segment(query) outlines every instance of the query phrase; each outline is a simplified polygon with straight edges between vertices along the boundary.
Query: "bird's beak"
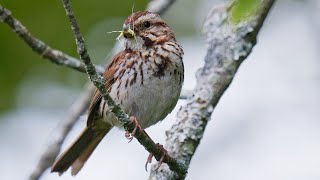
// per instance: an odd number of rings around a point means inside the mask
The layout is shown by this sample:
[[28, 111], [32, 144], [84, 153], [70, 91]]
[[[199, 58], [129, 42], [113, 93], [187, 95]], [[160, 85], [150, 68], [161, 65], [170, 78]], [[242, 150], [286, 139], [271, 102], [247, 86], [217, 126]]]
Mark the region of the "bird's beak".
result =
[[129, 27], [125, 27], [122, 31], [122, 33], [125, 39], [126, 37], [126, 39], [129, 38], [133, 38], [135, 35], [134, 31]]

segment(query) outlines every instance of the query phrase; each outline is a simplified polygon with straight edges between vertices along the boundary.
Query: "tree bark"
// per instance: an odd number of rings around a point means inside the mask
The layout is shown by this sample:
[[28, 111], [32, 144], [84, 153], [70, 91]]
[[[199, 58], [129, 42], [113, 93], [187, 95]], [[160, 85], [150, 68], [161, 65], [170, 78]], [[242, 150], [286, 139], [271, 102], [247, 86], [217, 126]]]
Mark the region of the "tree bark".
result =
[[[257, 35], [268, 13], [275, 0], [257, 0], [251, 10], [247, 8], [245, 12], [239, 13], [241, 7], [244, 0], [238, 0], [230, 4], [217, 7], [211, 10], [206, 19], [204, 25], [204, 34], [207, 44], [207, 53], [204, 60], [205, 62], [204, 66], [198, 70], [197, 77], [197, 83], [191, 98], [187, 100], [186, 104], [178, 111], [176, 121], [172, 127], [166, 131], [166, 141], [165, 148], [171, 156], [177, 159], [188, 168], [192, 158], [203, 136], [207, 124], [211, 117], [213, 111], [221, 97], [232, 81], [241, 63], [250, 53], [256, 42]], [[157, 163], [152, 166], [149, 179], [160, 180], [183, 179], [186, 177], [177, 174], [170, 170], [168, 166], [164, 164], [157, 170], [158, 165]]]

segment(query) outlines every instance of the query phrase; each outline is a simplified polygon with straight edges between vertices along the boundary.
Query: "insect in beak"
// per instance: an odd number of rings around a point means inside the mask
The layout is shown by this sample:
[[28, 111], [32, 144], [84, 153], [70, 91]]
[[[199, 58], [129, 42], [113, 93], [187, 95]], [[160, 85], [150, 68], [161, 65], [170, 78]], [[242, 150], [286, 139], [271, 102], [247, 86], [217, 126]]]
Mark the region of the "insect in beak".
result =
[[120, 36], [124, 35], [122, 36], [127, 39], [127, 38], [131, 38], [135, 37], [135, 35], [134, 31], [130, 28], [124, 28], [121, 34], [120, 35]]

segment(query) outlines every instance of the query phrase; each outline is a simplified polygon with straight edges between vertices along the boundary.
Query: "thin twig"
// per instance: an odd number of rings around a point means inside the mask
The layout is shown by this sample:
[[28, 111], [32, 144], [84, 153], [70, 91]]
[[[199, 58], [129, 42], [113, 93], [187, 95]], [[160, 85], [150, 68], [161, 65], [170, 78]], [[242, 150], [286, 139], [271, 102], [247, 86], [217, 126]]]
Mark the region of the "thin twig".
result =
[[[0, 22], [4, 22], [35, 52], [45, 59], [49, 60], [53, 63], [77, 70], [77, 71], [85, 73], [86, 72], [84, 64], [80, 60], [73, 57], [59, 50], [53, 48], [49, 46], [39, 39], [33, 36], [23, 24], [18, 20], [12, 16], [10, 11], [0, 5]], [[176, 0], [153, 0], [148, 3], [147, 10], [153, 12], [160, 14], [164, 13]], [[104, 67], [97, 65], [95, 65], [97, 71], [102, 74], [104, 70]]]
[[[188, 168], [191, 160], [203, 136], [207, 124], [211, 117], [213, 111], [221, 97], [230, 84], [241, 63], [250, 53], [256, 42], [256, 37], [274, 1], [275, 0], [262, 0], [258, 2], [256, 11], [248, 17], [246, 17], [239, 22], [235, 23], [231, 21], [232, 11], [242, 0], [231, 4], [231, 6], [227, 5], [215, 8], [209, 13], [204, 25], [204, 33], [208, 47], [205, 59], [205, 65], [197, 72], [197, 83], [191, 98], [187, 100], [186, 104], [181, 108], [177, 114], [177, 118], [176, 122], [166, 133], [167, 137], [165, 147], [170, 155], [178, 159]], [[186, 176], [181, 176], [172, 171], [164, 164], [157, 170], [158, 164], [154, 164], [150, 173], [149, 179], [160, 180], [184, 179]]]
[[[132, 132], [135, 127], [134, 123], [131, 123], [128, 115], [121, 109], [119, 105], [116, 104], [110, 96], [104, 85], [105, 81], [103, 77], [97, 73], [90, 59], [90, 57], [87, 51], [85, 43], [74, 15], [71, 8], [69, 0], [62, 0], [63, 4], [73, 32], [74, 36], [76, 40], [77, 47], [77, 51], [80, 56], [80, 59], [84, 62], [86, 69], [88, 75], [89, 75], [90, 79], [97, 88], [102, 96], [106, 101], [111, 112], [113, 112], [120, 122], [128, 132]], [[161, 150], [147, 134], [143, 129], [139, 132], [135, 133], [135, 136], [139, 142], [143, 145], [148, 152], [152, 153], [157, 160], [160, 160], [161, 156]], [[172, 170], [178, 174], [185, 174], [186, 172], [184, 166], [173, 158], [168, 155], [166, 155], [164, 162], [168, 164], [171, 170]]]
[[[84, 89], [80, 96], [76, 101], [70, 108], [59, 129], [63, 130], [58, 134], [59, 138], [58, 138], [51, 143], [41, 156], [39, 161], [36, 167], [29, 177], [30, 180], [35, 180], [39, 179], [44, 172], [50, 167], [60, 152], [62, 143], [73, 127], [76, 123], [80, 116], [86, 111], [91, 99], [88, 99], [95, 89], [94, 85], [90, 83], [87, 88]], [[3, 15], [1, 16], [0, 20], [9, 17], [13, 23], [18, 26], [9, 25], [13, 30], [15, 32], [20, 32], [16, 29], [24, 29], [24, 33], [28, 38], [24, 39], [34, 39], [35, 42], [43, 42], [36, 38], [31, 35], [25, 27], [18, 20], [11, 16], [10, 11], [0, 7], [0, 15], [4, 11]], [[78, 67], [80, 72], [85, 72], [84, 64], [77, 59], [69, 56], [57, 50], [53, 49], [52, 48], [52, 52], [59, 52], [62, 56], [67, 58], [60, 58], [60, 56], [52, 56], [52, 59], [48, 59], [54, 61], [57, 65], [62, 59], [66, 59], [66, 63], [64, 63], [66, 67], [70, 66], [67, 64], [72, 64], [73, 60], [75, 60], [75, 63], [80, 63], [82, 67]], [[159, 4], [160, 8], [146, 9], [150, 11], [161, 14], [165, 12], [174, 1], [170, 0], [166, 1], [173, 1], [170, 3], [166, 3], [163, 1]], [[181, 94], [181, 99], [185, 99], [189, 97], [189, 94], [183, 94], [184, 90]], [[102, 74], [103, 70], [102, 66], [97, 66], [96, 68], [98, 72]], [[34, 44], [25, 40], [29, 46]], [[114, 48], [115, 52], [120, 50], [118, 48]], [[154, 1], [152, 1], [148, 4], [154, 4]], [[147, 6], [149, 7], [155, 7], [154, 6]], [[18, 28], [22, 26], [24, 28]], [[49, 48], [49, 53], [51, 50]], [[52, 53], [50, 54], [56, 54]]]
[[[0, 5], [0, 22], [4, 22], [5, 23], [22, 39], [23, 39], [26, 44], [35, 52], [45, 59], [47, 59], [56, 64], [71, 68], [81, 72], [85, 72], [85, 67], [83, 63], [77, 59], [70, 56], [58, 50], [54, 49], [47, 45], [42, 41], [34, 37], [26, 28], [23, 24], [11, 15], [11, 12]], [[104, 68], [101, 66], [96, 66], [97, 70], [99, 73], [103, 73]]]

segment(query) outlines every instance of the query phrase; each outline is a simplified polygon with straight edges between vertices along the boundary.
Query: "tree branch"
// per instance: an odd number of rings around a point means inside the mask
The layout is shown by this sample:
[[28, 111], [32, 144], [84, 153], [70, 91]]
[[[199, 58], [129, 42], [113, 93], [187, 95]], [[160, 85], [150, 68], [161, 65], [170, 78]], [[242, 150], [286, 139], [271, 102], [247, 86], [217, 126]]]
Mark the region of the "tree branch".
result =
[[[69, 133], [78, 120], [81, 115], [86, 111], [88, 106], [91, 101], [91, 95], [95, 89], [95, 86], [92, 84], [88, 84], [88, 85], [70, 108], [68, 111], [62, 124], [57, 128], [61, 130], [57, 135], [59, 137], [53, 141], [44, 152], [41, 156], [39, 161], [36, 167], [33, 171], [29, 177], [30, 180], [35, 180], [39, 179], [46, 170], [51, 166], [58, 155], [60, 153], [61, 147], [66, 137]], [[64, 53], [58, 50], [53, 49], [40, 40], [33, 36], [22, 23], [18, 20], [14, 18], [9, 10], [4, 8], [0, 4], [0, 22], [6, 23], [32, 50], [44, 58], [49, 60], [54, 63], [58, 65], [63, 65], [70, 68], [74, 69], [80, 72], [86, 72], [84, 64], [79, 60]], [[151, 1], [148, 5], [153, 4], [151, 9], [149, 8], [146, 10], [161, 14], [165, 12], [174, 1], [170, 0], [161, 0], [160, 7], [157, 8], [154, 3], [158, 1]], [[96, 69], [101, 75], [105, 69], [101, 66], [96, 66]], [[186, 98], [190, 95], [181, 93], [181, 100]], [[170, 3], [166, 3], [166, 1], [170, 1]], [[115, 49], [115, 51], [119, 51], [119, 49]]]
[[[221, 97], [232, 81], [234, 76], [243, 60], [249, 55], [256, 42], [256, 37], [268, 13], [275, 0], [256, 0], [256, 7], [247, 12], [245, 17], [238, 16], [237, 12], [239, 7], [244, 0], [238, 0], [229, 5], [225, 5], [212, 10], [207, 17], [204, 26], [204, 33], [207, 43], [207, 53], [205, 59], [205, 65], [198, 71], [197, 82], [192, 98], [188, 99], [186, 105], [181, 108], [177, 114], [177, 118], [176, 122], [166, 133], [167, 137], [165, 147], [170, 155], [178, 160], [188, 168], [191, 160], [203, 136], [204, 131], [213, 111]], [[186, 176], [180, 176], [170, 170], [167, 165], [163, 164], [159, 170], [154, 170], [159, 164], [153, 164], [149, 179], [184, 179]]]
[[[113, 101], [105, 87], [105, 80], [101, 75], [97, 73], [93, 65], [87, 52], [86, 46], [83, 38], [80, 32], [80, 29], [77, 23], [74, 15], [71, 8], [69, 0], [62, 0], [63, 4], [73, 32], [74, 36], [76, 40], [77, 47], [77, 51], [80, 56], [80, 59], [84, 62], [87, 73], [90, 79], [97, 88], [102, 96], [106, 101], [111, 112], [115, 114], [119, 121], [128, 132], [132, 132], [135, 127], [135, 124], [131, 122], [128, 115]], [[158, 161], [162, 157], [160, 149], [147, 134], [144, 130], [139, 131], [134, 135], [137, 139], [145, 148], [149, 152], [154, 155], [154, 156]], [[171, 170], [175, 171], [178, 174], [185, 174], [186, 172], [184, 166], [168, 155], [167, 154], [164, 161], [169, 165]]]
[[[71, 68], [80, 72], [85, 72], [85, 68], [84, 64], [79, 61], [79, 60], [68, 55], [58, 50], [54, 49], [47, 45], [42, 41], [36, 38], [28, 31], [26, 27], [11, 15], [11, 12], [0, 5], [0, 22], [3, 22], [7, 24], [25, 43], [35, 52], [45, 59], [47, 59], [56, 64]], [[99, 73], [103, 73], [104, 69], [102, 66], [96, 66], [97, 70]]]
[[[45, 59], [49, 60], [53, 63], [77, 70], [77, 71], [85, 73], [86, 72], [84, 64], [80, 60], [73, 57], [59, 50], [52, 48], [39, 39], [33, 36], [23, 24], [18, 20], [12, 16], [10, 11], [0, 5], [0, 22], [4, 22], [35, 52]], [[153, 12], [160, 14], [164, 13], [176, 0], [151, 0], [148, 5], [147, 10]], [[104, 67], [97, 65], [95, 65], [97, 71], [102, 74], [104, 70]]]

